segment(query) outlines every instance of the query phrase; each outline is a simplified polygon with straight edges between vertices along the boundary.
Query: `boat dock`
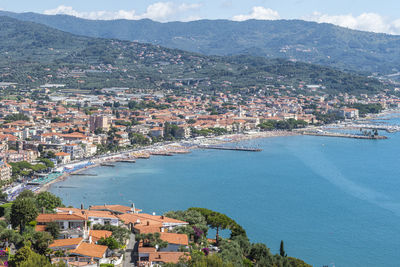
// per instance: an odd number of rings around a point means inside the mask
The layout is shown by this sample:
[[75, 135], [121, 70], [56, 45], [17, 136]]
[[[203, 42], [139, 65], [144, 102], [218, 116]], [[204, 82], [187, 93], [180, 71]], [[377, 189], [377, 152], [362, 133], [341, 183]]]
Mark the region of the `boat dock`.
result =
[[100, 166], [111, 167], [115, 167], [115, 165], [114, 164], [106, 163], [101, 163]]
[[387, 139], [389, 138], [385, 136], [378, 136], [380, 135], [375, 136], [371, 136], [357, 135], [340, 133], [326, 132], [302, 132], [303, 135], [317, 136], [328, 137], [350, 138], [359, 139], [380, 140]]
[[361, 129], [380, 130], [384, 130], [389, 133], [399, 132], [400, 130], [400, 126], [396, 125], [384, 125], [366, 124], [349, 123], [342, 125], [338, 128], [345, 129]]
[[160, 152], [151, 152], [151, 155], [160, 156], [173, 156], [173, 155], [172, 153], [159, 151]]
[[119, 159], [121, 160], [117, 160], [117, 162], [128, 163], [136, 163], [136, 160], [132, 159]]
[[76, 176], [97, 176], [97, 174], [89, 173], [73, 173], [69, 175]]
[[258, 152], [262, 151], [262, 149], [249, 147], [232, 147], [222, 146], [206, 145], [202, 145], [198, 147], [202, 149], [207, 149], [224, 150], [242, 151], [254, 152]]

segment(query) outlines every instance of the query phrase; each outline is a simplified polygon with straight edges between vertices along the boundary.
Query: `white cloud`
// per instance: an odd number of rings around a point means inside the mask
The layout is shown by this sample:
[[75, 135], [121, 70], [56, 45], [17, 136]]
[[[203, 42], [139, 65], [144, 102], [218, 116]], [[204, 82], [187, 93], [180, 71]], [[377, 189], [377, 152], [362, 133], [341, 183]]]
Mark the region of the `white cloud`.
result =
[[232, 20], [237, 21], [243, 21], [251, 19], [264, 20], [275, 20], [280, 19], [280, 16], [278, 12], [269, 8], [267, 8], [260, 6], [255, 6], [249, 14], [245, 15], [237, 15], [232, 18]]
[[353, 29], [373, 32], [393, 34], [400, 34], [400, 19], [391, 21], [384, 17], [378, 14], [374, 13], [363, 13], [358, 16], [353, 16], [352, 14], [340, 15], [332, 15], [322, 14], [318, 12], [315, 12], [310, 16], [302, 18], [309, 21], [313, 21], [321, 23], [329, 23], [348, 28]]
[[77, 17], [82, 18], [96, 20], [109, 20], [122, 19], [135, 20], [142, 19], [146, 18], [158, 21], [166, 21], [173, 20], [182, 16], [186, 14], [183, 14], [198, 9], [202, 6], [199, 4], [186, 4], [188, 3], [177, 4], [170, 2], [158, 2], [148, 6], [144, 14], [137, 14], [135, 10], [104, 11], [99, 11], [81, 12], [74, 9], [73, 7], [61, 5], [54, 9], [45, 10], [43, 13], [49, 15], [63, 14]]

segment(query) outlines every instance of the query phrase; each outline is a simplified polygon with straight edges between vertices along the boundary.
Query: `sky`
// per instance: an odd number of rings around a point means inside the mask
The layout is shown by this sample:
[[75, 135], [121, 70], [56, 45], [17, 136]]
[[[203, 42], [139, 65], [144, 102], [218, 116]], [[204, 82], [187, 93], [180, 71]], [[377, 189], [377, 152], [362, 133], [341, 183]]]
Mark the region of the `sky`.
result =
[[148, 18], [159, 22], [178, 21], [189, 21], [203, 19], [227, 19], [239, 21], [250, 19], [270, 20], [283, 19], [300, 19], [318, 22], [326, 22], [353, 29], [394, 34], [400, 34], [400, 0], [394, 0], [272, 0], [148, 0], [39, 0], [35, 1], [29, 0], [0, 0], [0, 9], [15, 12], [33, 12], [51, 15], [58, 14], [65, 14], [88, 19], [101, 19], [105, 20], [116, 19], [139, 19]]

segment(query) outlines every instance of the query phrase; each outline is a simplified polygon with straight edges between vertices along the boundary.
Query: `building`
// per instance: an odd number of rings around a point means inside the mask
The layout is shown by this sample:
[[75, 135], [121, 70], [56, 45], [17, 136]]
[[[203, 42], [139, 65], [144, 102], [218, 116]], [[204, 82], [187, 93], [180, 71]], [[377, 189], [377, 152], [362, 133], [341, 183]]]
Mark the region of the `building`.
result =
[[60, 237], [65, 239], [72, 238], [88, 238], [89, 234], [89, 230], [87, 224], [88, 217], [84, 214], [79, 214], [70, 212], [68, 213], [44, 214], [39, 214], [36, 220], [38, 224], [34, 227], [36, 231], [46, 231], [47, 224], [51, 222], [55, 222], [59, 224], [60, 228]]
[[341, 108], [339, 111], [339, 115], [344, 118], [349, 119], [355, 119], [359, 118], [359, 110], [354, 108]]
[[0, 162], [0, 180], [3, 181], [9, 180], [11, 179], [12, 171], [12, 167], [4, 161], [2, 159]]
[[90, 131], [93, 132], [98, 129], [103, 129], [104, 131], [108, 131], [110, 127], [109, 124], [108, 117], [101, 115], [92, 115], [91, 114], [89, 123], [90, 129]]
[[66, 164], [70, 162], [71, 160], [71, 155], [69, 153], [63, 152], [57, 152], [59, 153], [55, 153], [56, 158], [57, 162], [60, 162], [62, 164]]
[[62, 148], [63, 152], [67, 153], [71, 155], [71, 159], [76, 159], [81, 158], [84, 156], [84, 152], [81, 146], [77, 144], [70, 144], [68, 145], [64, 145]]

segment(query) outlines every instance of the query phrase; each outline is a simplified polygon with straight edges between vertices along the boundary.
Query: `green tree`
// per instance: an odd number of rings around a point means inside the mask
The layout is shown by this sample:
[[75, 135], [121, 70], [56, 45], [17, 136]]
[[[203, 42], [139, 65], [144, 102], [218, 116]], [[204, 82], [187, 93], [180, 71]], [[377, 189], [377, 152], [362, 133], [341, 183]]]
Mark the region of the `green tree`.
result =
[[121, 246], [120, 245], [116, 239], [111, 236], [106, 238], [102, 238], [97, 242], [99, 245], [103, 245], [106, 246], [110, 249], [112, 250], [117, 249]]
[[63, 265], [55, 265], [51, 264], [46, 256], [35, 253], [29, 246], [25, 246], [20, 249], [17, 252], [9, 261], [9, 266], [12, 267], [31, 267], [35, 266], [46, 267], [65, 266], [65, 264]]
[[285, 257], [287, 257], [287, 253], [286, 255], [284, 248], [284, 244], [283, 240], [281, 240], [280, 247], [280, 256]]
[[38, 215], [38, 210], [36, 204], [35, 199], [31, 198], [17, 198], [13, 204], [12, 203], [11, 212], [11, 223], [14, 228], [18, 227], [21, 229], [20, 230], [21, 235], [25, 228], [25, 225], [31, 221], [35, 220]]
[[28, 198], [35, 198], [35, 194], [30, 190], [26, 190], [22, 191], [18, 196], [17, 199]]
[[48, 247], [51, 242], [52, 244], [53, 238], [50, 233], [46, 232], [35, 232], [32, 237], [31, 243], [32, 241], [32, 246], [36, 252], [41, 254], [42, 255], [47, 253]]
[[54, 208], [61, 207], [63, 206], [62, 199], [49, 192], [45, 191], [40, 193], [36, 196], [36, 202], [39, 209], [44, 208], [49, 211], [52, 211], [56, 209]]
[[55, 222], [51, 222], [46, 225], [46, 231], [50, 233], [53, 238], [56, 239], [59, 237], [60, 233], [60, 227], [59, 223]]

